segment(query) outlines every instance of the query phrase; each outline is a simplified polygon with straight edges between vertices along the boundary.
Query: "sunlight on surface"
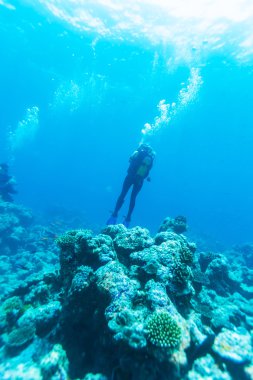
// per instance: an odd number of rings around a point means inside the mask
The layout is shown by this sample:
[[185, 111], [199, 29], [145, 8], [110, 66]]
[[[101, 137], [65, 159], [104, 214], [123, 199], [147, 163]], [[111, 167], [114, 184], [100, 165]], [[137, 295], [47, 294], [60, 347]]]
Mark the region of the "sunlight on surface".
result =
[[126, 1], [120, 0], [98, 0], [94, 1], [84, 0], [22, 0], [38, 8], [47, 9], [51, 14], [81, 32], [91, 32], [100, 38], [108, 38], [138, 43], [148, 41], [152, 44], [167, 46], [174, 49], [178, 61], [202, 60], [204, 54], [225, 50], [229, 50], [231, 57], [240, 61], [247, 61], [253, 54], [253, 43], [252, 39], [253, 25], [253, 2], [249, 0], [191, 0], [187, 2], [183, 0], [158, 0], [130, 0]]
[[10, 4], [9, 2], [4, 0], [0, 0], [0, 6], [3, 6], [7, 8], [7, 9], [14, 10], [16, 9], [14, 5]]

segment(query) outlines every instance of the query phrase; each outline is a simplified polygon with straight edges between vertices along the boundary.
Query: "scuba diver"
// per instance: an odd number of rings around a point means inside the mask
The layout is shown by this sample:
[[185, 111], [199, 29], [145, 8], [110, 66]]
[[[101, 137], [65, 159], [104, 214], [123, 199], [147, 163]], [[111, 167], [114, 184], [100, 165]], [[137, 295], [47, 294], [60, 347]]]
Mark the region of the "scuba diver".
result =
[[128, 192], [131, 186], [133, 186], [130, 201], [128, 212], [123, 222], [126, 227], [129, 227], [131, 221], [131, 217], [135, 204], [136, 198], [142, 187], [145, 177], [150, 183], [149, 173], [152, 167], [155, 156], [155, 153], [151, 146], [147, 144], [141, 144], [135, 152], [131, 156], [129, 159], [130, 164], [127, 173], [127, 175], [124, 181], [121, 193], [118, 199], [114, 210], [111, 216], [107, 221], [107, 225], [112, 225], [117, 224], [118, 213], [124, 203], [124, 199]]
[[5, 202], [12, 202], [13, 200], [11, 194], [15, 194], [17, 192], [16, 191], [13, 186], [14, 186], [16, 182], [15, 181], [13, 177], [9, 176], [8, 171], [9, 168], [7, 164], [6, 163], [2, 163], [1, 165], [0, 163], [0, 200], [4, 201]]

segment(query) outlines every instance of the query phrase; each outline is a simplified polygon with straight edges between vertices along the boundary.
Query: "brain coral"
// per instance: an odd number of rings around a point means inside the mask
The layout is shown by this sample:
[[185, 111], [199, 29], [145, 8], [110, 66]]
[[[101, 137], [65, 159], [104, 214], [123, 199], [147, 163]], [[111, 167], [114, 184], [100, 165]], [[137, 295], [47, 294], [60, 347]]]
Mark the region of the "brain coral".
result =
[[147, 330], [148, 338], [153, 345], [160, 347], [165, 347], [174, 348], [178, 346], [180, 342], [181, 336], [181, 329], [178, 325], [176, 321], [168, 314], [170, 313], [163, 311], [165, 312], [157, 312], [153, 313], [147, 324]]

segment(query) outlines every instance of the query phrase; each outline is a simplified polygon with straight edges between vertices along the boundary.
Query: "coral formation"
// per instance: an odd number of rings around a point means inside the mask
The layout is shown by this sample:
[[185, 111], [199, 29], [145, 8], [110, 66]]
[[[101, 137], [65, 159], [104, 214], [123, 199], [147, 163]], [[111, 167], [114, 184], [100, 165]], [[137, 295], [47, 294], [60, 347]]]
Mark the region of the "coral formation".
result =
[[62, 235], [56, 239], [56, 243], [58, 244], [58, 246], [63, 250], [61, 251], [70, 250], [74, 249], [76, 231], [72, 232], [70, 231], [63, 235]]
[[25, 242], [28, 238], [28, 234], [26, 228], [30, 226], [32, 222], [32, 216], [30, 212], [23, 207], [9, 202], [4, 202], [0, 200], [0, 212], [1, 216], [0, 221], [0, 247], [3, 253], [9, 254], [13, 254], [13, 250], [15, 253], [19, 247], [23, 247]]
[[159, 233], [160, 232], [172, 231], [179, 234], [186, 232], [188, 227], [186, 217], [182, 216], [178, 216], [174, 218], [175, 219], [169, 217], [165, 218], [165, 219], [159, 229]]
[[8, 335], [6, 339], [6, 344], [7, 348], [12, 349], [17, 349], [22, 348], [30, 342], [34, 338], [35, 334], [35, 329], [33, 325], [26, 325], [13, 330]]
[[53, 348], [48, 354], [44, 356], [40, 363], [42, 379], [45, 380], [61, 380], [65, 379], [67, 380], [68, 376], [68, 371], [69, 363], [65, 352], [60, 344], [56, 344]]
[[[0, 223], [0, 233], [2, 252], [0, 256], [2, 281], [1, 286], [0, 329], [2, 350], [0, 350], [0, 377], [7, 379], [16, 378], [18, 372], [20, 380], [61, 380], [66, 379], [105, 380], [109, 379], [150, 380], [176, 380], [215, 379], [234, 380], [239, 372], [245, 378], [249, 377], [253, 366], [251, 332], [253, 326], [252, 271], [247, 265], [251, 252], [250, 248], [237, 248], [226, 252], [196, 251], [196, 245], [183, 235], [187, 224], [184, 218], [166, 218], [156, 236], [151, 236], [147, 229], [139, 227], [127, 229], [122, 225], [107, 226], [98, 235], [87, 229], [77, 229], [57, 234], [56, 238], [44, 239], [44, 228], [34, 224], [30, 212], [12, 203], [0, 202], [0, 210], [3, 216]], [[8, 282], [8, 287], [4, 286], [4, 282]], [[20, 362], [25, 364], [20, 368]]]
[[253, 355], [251, 342], [251, 338], [250, 334], [246, 331], [233, 331], [223, 328], [221, 332], [217, 336], [214, 341], [213, 348], [214, 352], [215, 352], [222, 358], [224, 358], [232, 362], [239, 363], [250, 363], [253, 359]]
[[194, 364], [193, 368], [189, 373], [186, 380], [232, 380], [232, 378], [229, 373], [226, 372], [226, 368], [223, 368], [223, 370], [219, 368], [218, 364], [216, 364], [214, 358], [209, 354], [204, 357], [202, 357], [196, 360]]

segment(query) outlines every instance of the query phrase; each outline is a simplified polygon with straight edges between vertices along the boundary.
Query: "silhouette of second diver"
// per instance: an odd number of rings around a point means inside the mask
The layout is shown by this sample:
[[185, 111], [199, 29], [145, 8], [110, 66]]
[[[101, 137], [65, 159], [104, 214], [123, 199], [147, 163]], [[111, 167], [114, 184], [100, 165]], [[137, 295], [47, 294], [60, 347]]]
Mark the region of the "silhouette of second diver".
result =
[[14, 187], [16, 183], [15, 179], [11, 176], [9, 174], [9, 168], [7, 163], [1, 163], [0, 166], [0, 200], [6, 202], [13, 202], [13, 199], [12, 194], [18, 193], [17, 192], [14, 188]]

